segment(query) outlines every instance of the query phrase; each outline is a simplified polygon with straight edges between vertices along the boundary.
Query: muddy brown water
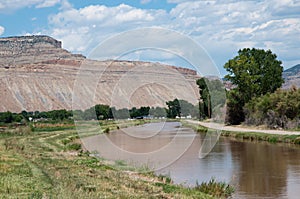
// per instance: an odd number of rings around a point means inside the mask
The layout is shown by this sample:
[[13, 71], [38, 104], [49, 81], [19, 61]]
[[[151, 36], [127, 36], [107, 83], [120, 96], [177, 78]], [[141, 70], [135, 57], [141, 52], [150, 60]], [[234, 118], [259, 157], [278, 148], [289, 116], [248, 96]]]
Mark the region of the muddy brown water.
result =
[[175, 183], [182, 184], [186, 186], [193, 186], [198, 182], [208, 181], [213, 177], [219, 181], [224, 181], [232, 185], [236, 188], [233, 198], [286, 198], [293, 199], [300, 198], [300, 147], [295, 145], [246, 142], [237, 141], [227, 138], [221, 137], [210, 153], [204, 158], [199, 159], [199, 150], [206, 135], [197, 134], [191, 129], [181, 127], [180, 123], [174, 122], [166, 123], [152, 123], [134, 127], [123, 129], [104, 135], [100, 135], [84, 138], [83, 142], [86, 148], [91, 151], [97, 151], [101, 157], [111, 160], [123, 160], [133, 165], [142, 166], [146, 165], [154, 170], [158, 174], [169, 175]]

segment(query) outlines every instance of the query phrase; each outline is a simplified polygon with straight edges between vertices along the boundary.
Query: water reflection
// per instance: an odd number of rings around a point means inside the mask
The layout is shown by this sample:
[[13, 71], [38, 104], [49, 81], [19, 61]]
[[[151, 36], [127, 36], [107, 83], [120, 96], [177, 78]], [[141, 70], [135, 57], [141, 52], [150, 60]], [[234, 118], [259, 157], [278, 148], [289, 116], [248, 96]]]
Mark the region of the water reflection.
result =
[[[291, 145], [247, 142], [234, 141], [227, 138], [221, 138], [209, 155], [202, 159], [198, 158], [199, 151], [201, 144], [206, 135], [195, 134], [192, 130], [181, 129], [178, 133], [178, 129], [175, 125], [167, 125], [163, 131], [150, 138], [144, 139], [135, 139], [127, 135], [126, 136], [115, 133], [109, 134], [109, 140], [118, 145], [122, 145], [125, 150], [133, 151], [142, 153], [161, 148], [164, 145], [173, 141], [174, 137], [173, 135], [177, 134], [177, 140], [167, 154], [159, 155], [153, 157], [157, 162], [168, 161], [168, 157], [176, 154], [178, 149], [185, 147], [187, 138], [191, 136], [195, 136], [195, 138], [186, 152], [170, 165], [157, 171], [157, 173], [170, 175], [174, 182], [184, 184], [187, 186], [193, 186], [197, 182], [209, 181], [214, 176], [217, 180], [229, 182], [237, 188], [233, 198], [299, 198], [300, 190], [300, 146]], [[97, 150], [100, 141], [94, 138], [87, 138], [88, 144], [91, 150]], [[127, 154], [119, 154], [114, 157], [128, 159]], [[156, 130], [155, 125], [149, 125], [146, 132], [150, 133], [152, 128]], [[140, 128], [133, 127], [132, 132], [139, 132]]]
[[[239, 192], [246, 194], [250, 192], [252, 196], [260, 197], [283, 198], [298, 198], [297, 195], [289, 195], [287, 188], [288, 188], [288, 181], [296, 181], [300, 182], [300, 179], [294, 178], [297, 176], [289, 176], [288, 173], [292, 169], [291, 165], [300, 165], [300, 148], [295, 146], [293, 147], [286, 145], [278, 145], [266, 143], [261, 143], [239, 142], [232, 141], [230, 145], [232, 153], [235, 158], [235, 164], [239, 164], [239, 177], [238, 182], [239, 186], [238, 188]], [[296, 167], [296, 173], [300, 173], [299, 166], [298, 169]]]
[[275, 145], [263, 144], [250, 143], [246, 142], [242, 143], [236, 142], [232, 142], [230, 144], [233, 157], [238, 157], [235, 160], [235, 164], [239, 164], [238, 179], [239, 191], [243, 193], [251, 193], [252, 195], [264, 197], [275, 197], [277, 198], [282, 197], [282, 193], [286, 192], [285, 188], [287, 184], [286, 180], [287, 176], [287, 161], [285, 160], [289, 157], [283, 154], [284, 148]]

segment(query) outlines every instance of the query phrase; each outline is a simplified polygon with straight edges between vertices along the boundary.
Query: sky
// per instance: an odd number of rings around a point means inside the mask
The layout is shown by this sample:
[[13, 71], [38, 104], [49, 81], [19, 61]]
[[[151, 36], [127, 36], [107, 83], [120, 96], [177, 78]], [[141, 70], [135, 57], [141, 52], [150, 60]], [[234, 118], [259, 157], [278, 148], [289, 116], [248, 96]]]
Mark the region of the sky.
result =
[[[139, 28], [162, 28], [177, 32], [192, 39], [210, 56], [222, 75], [226, 74], [223, 67], [227, 61], [237, 55], [238, 50], [244, 48], [253, 48], [269, 49], [278, 56], [278, 59], [282, 61], [285, 69], [300, 63], [300, 0], [248, 0], [244, 1], [230, 0], [211, 0], [207, 1], [199, 0], [190, 1], [186, 0], [129, 0], [125, 1], [115, 0], [25, 0], [0, 0], [0, 37], [27, 35], [48, 35], [61, 41], [64, 48], [74, 53], [80, 53], [88, 57], [91, 52], [102, 42], [118, 34]], [[154, 52], [146, 51], [142, 53], [132, 53], [122, 58], [127, 59], [150, 61], [157, 61], [170, 64], [189, 67], [188, 63], [181, 58], [170, 53], [152, 50]]]

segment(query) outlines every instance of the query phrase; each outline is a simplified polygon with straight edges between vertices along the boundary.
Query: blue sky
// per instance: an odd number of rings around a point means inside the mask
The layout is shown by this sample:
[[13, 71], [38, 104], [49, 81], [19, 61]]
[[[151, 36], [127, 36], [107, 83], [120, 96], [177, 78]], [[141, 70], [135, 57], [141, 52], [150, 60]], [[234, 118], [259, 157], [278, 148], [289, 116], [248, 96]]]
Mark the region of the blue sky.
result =
[[[283, 61], [283, 66], [287, 68], [300, 63], [300, 0], [250, 0], [246, 1], [228, 0], [211, 0], [207, 1], [199, 0], [190, 1], [186, 0], [130, 0], [126, 1], [114, 0], [29, 0], [0, 0], [0, 37], [20, 35], [43, 34], [51, 36], [63, 42], [63, 47], [72, 52], [87, 55], [100, 43], [106, 39], [118, 33], [138, 28], [149, 27], [159, 27], [177, 31], [191, 38], [204, 48], [220, 70], [221, 74], [226, 74], [222, 68], [227, 60], [234, 57], [239, 49], [244, 47], [270, 49]], [[133, 55], [126, 58], [165, 62], [176, 65], [188, 65], [184, 61], [166, 54], [159, 52], [154, 56], [152, 52], [150, 57]]]

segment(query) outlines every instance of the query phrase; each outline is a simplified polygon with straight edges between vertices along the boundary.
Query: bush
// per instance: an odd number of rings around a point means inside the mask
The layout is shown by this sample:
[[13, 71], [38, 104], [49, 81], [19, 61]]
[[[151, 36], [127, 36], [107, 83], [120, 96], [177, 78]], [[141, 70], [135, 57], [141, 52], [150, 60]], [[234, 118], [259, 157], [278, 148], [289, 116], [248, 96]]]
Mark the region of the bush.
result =
[[251, 125], [266, 125], [270, 128], [276, 129], [277, 128], [291, 129], [295, 129], [299, 127], [300, 109], [300, 90], [293, 87], [289, 90], [284, 90], [278, 89], [275, 93], [266, 95], [253, 99], [244, 106], [244, 112], [246, 116], [245, 123]]
[[104, 130], [104, 134], [105, 132], [106, 134], [110, 132], [110, 128], [108, 127]]

